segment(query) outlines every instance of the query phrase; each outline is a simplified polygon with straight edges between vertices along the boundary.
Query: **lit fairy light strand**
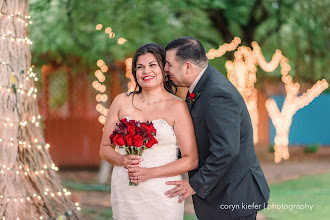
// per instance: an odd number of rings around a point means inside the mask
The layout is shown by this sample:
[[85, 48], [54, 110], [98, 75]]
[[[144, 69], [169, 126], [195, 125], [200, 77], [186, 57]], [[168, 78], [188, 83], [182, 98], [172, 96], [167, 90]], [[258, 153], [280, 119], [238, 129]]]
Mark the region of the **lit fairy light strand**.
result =
[[242, 95], [246, 103], [251, 117], [254, 133], [254, 143], [258, 143], [258, 125], [259, 117], [257, 107], [257, 91], [254, 87], [256, 80], [255, 72], [256, 73], [255, 61], [253, 57], [250, 49], [246, 47], [242, 47], [237, 48], [241, 42], [241, 40], [239, 37], [235, 37], [229, 44], [227, 43], [220, 45], [218, 49], [211, 49], [207, 52], [207, 56], [209, 60], [216, 58], [222, 57], [226, 52], [231, 51], [238, 50], [234, 53], [235, 57], [234, 61], [226, 61], [226, 68], [228, 72], [228, 79], [232, 82]]
[[[34, 98], [36, 98], [37, 90], [37, 88], [32, 87], [28, 90], [21, 89], [23, 88], [23, 87], [22, 83], [17, 90], [17, 93], [22, 95], [26, 95], [30, 97], [30, 96]], [[12, 86], [6, 86], [0, 85], [0, 89], [8, 90], [6, 91], [8, 92], [12, 92], [13, 90]]]
[[[17, 94], [20, 95], [24, 95], [28, 97], [31, 97], [35, 99], [37, 98], [37, 88], [32, 86], [29, 90], [22, 88], [24, 87], [23, 84], [20, 84], [16, 89]], [[27, 72], [26, 80], [27, 80], [28, 82], [31, 77], [34, 81], [38, 81], [38, 79], [36, 75], [37, 74], [33, 72], [33, 67], [31, 67]], [[11, 86], [8, 86], [0, 85], [0, 89], [9, 93], [11, 93], [13, 92], [13, 88], [11, 84]], [[15, 76], [13, 73], [12, 78], [12, 84], [15, 84]], [[2, 62], [3, 64], [8, 66], [9, 67], [5, 62]]]
[[99, 92], [96, 96], [96, 101], [99, 103], [96, 105], [96, 109], [100, 114], [100, 115], [98, 119], [101, 124], [104, 124], [108, 110], [108, 109], [104, 107], [101, 103], [101, 102], [104, 103], [108, 100], [108, 96], [109, 95], [105, 94], [106, 90], [106, 86], [104, 85], [105, 79], [105, 75], [103, 74], [109, 70], [109, 68], [108, 67], [102, 59], [101, 59], [97, 61], [97, 65], [100, 69], [95, 71], [95, 74], [94, 74], [97, 79], [92, 83], [92, 87], [97, 91]]
[[[92, 86], [98, 93], [95, 98], [97, 102], [96, 106], [96, 110], [100, 113], [100, 115], [98, 119], [101, 124], [105, 124], [106, 116], [108, 112], [108, 108], [104, 107], [102, 103], [104, 103], [108, 101], [108, 96], [109, 95], [105, 94], [106, 90], [107, 89], [105, 83], [104, 85], [105, 77], [104, 73], [108, 72], [109, 68], [108, 67], [102, 59], [101, 59], [97, 61], [97, 65], [100, 69], [96, 70], [94, 74], [97, 79], [97, 80], [93, 81]], [[104, 30], [105, 34], [108, 34], [109, 38], [112, 39], [115, 37], [115, 33], [113, 31], [111, 27], [106, 27]], [[125, 38], [121, 37], [116, 42], [120, 45], [121, 45], [128, 41]], [[99, 31], [103, 29], [103, 25], [101, 24], [97, 24], [96, 26], [96, 30]]]
[[128, 41], [126, 39], [121, 37], [121, 38], [118, 39], [117, 42], [120, 46], [121, 45], [125, 43], [126, 42]]
[[242, 95], [246, 103], [250, 113], [254, 132], [254, 142], [258, 143], [258, 118], [259, 118], [257, 106], [257, 91], [254, 87], [256, 80], [256, 73], [258, 64], [265, 72], [273, 72], [280, 64], [281, 68], [282, 80], [285, 84], [287, 95], [281, 113], [279, 110], [274, 100], [270, 98], [266, 103], [266, 107], [272, 120], [276, 130], [276, 135], [274, 140], [275, 144], [275, 162], [280, 162], [282, 158], [287, 159], [289, 158], [288, 145], [288, 138], [290, 127], [292, 122], [292, 118], [296, 111], [307, 105], [325, 89], [329, 86], [324, 79], [318, 82], [306, 93], [299, 97], [298, 96], [299, 89], [300, 87], [298, 83], [292, 84], [292, 77], [288, 75], [291, 68], [286, 57], [283, 56], [281, 50], [276, 50], [270, 62], [267, 62], [264, 57], [259, 46], [255, 41], [252, 45], [253, 50], [247, 47], [240, 46], [235, 53], [235, 57], [234, 61], [226, 61], [226, 68], [228, 72], [228, 78], [236, 87]]
[[24, 39], [24, 37], [20, 37], [12, 36], [10, 32], [9, 34], [3, 34], [1, 35], [0, 33], [0, 39], [4, 40], [5, 39], [9, 39], [10, 42], [23, 43], [28, 44], [26, 45], [31, 45], [33, 44], [33, 40], [32, 42], [29, 38], [25, 37]]
[[130, 80], [127, 85], [128, 89], [128, 92], [133, 92], [135, 89], [136, 85], [133, 74], [132, 73], [132, 58], [127, 58], [125, 61], [126, 68], [126, 72], [125, 74], [126, 78], [130, 79]]
[[[5, 92], [12, 93], [25, 99], [29, 96], [36, 98], [37, 88], [34, 87], [26, 88], [27, 83], [19, 84], [15, 84], [17, 77], [21, 80], [32, 81], [38, 81], [37, 75], [33, 72], [32, 67], [27, 71], [21, 70], [18, 74], [13, 70], [9, 61], [3, 60], [0, 57], [0, 67], [4, 69], [3, 66], [7, 67], [8, 74], [12, 75], [12, 85], [0, 85], [0, 90], [1, 94]], [[34, 168], [23, 164], [19, 165], [17, 164], [13, 167], [4, 164], [0, 165], [0, 174], [5, 176], [4, 178], [9, 175], [16, 175], [31, 179], [31, 178], [38, 179], [43, 175], [47, 175], [54, 171], [59, 171], [57, 166], [53, 163], [49, 165], [45, 164], [38, 168], [34, 167]], [[51, 197], [71, 196], [71, 192], [66, 189], [61, 190], [45, 188], [45, 191], [38, 192], [42, 194], [35, 193], [29, 196], [5, 195], [5, 192], [0, 192], [0, 202], [4, 203], [5, 202], [30, 202], [38, 200], [45, 201], [50, 201]], [[45, 149], [49, 149], [50, 145], [35, 138], [28, 143], [30, 141], [17, 140], [17, 137], [9, 137], [9, 139], [4, 139], [0, 137], [0, 146], [4, 147], [16, 145], [25, 148], [37, 148], [38, 150]], [[36, 116], [32, 116], [32, 120], [30, 117], [24, 119], [20, 118], [18, 121], [12, 120], [8, 117], [0, 116], [0, 126], [3, 122], [3, 127], [12, 127], [16, 125], [24, 127], [31, 123], [37, 127], [40, 126], [40, 115]], [[7, 13], [0, 10], [0, 19], [4, 20], [11, 23], [15, 26], [19, 26], [21, 24], [27, 26], [33, 23], [30, 19], [30, 16], [23, 16], [19, 11], [12, 14]], [[33, 43], [28, 37], [20, 36], [16, 36], [10, 32], [2, 32], [0, 35], [0, 43], [16, 44], [19, 47], [32, 44]], [[81, 210], [78, 203], [76, 203], [74, 208], [60, 215], [56, 216], [56, 219], [65, 219], [73, 214], [75, 210]], [[36, 218], [39, 219], [47, 219], [50, 217], [41, 215]], [[20, 217], [14, 217], [13, 219], [19, 220], [23, 218]], [[5, 220], [5, 215], [0, 219]], [[37, 204], [41, 202], [33, 202], [33, 204]]]
[[278, 107], [274, 99], [270, 98], [265, 102], [266, 108], [275, 128], [276, 132], [274, 140], [275, 158], [275, 162], [278, 163], [283, 159], [287, 160], [290, 156], [288, 149], [290, 127], [292, 123], [292, 119], [295, 113], [300, 109], [306, 106], [311, 102], [325, 90], [329, 86], [328, 82], [324, 79], [318, 81], [309, 89], [302, 96], [298, 96], [300, 87], [299, 83], [293, 83], [293, 79], [289, 74], [291, 67], [287, 58], [282, 55], [281, 51], [277, 50], [275, 53], [271, 62], [267, 63], [262, 55], [259, 45], [255, 41], [252, 45], [255, 55], [258, 59], [258, 63], [264, 70], [269, 72], [274, 71], [279, 64], [281, 68], [282, 81], [285, 85], [285, 89], [287, 94], [284, 101], [281, 111]]
[[0, 165], [0, 174], [5, 174], [8, 172], [13, 172], [17, 174], [18, 175], [31, 176], [31, 174], [34, 175], [38, 176], [39, 175], [44, 175], [47, 173], [44, 171], [49, 170], [53, 170], [57, 172], [60, 169], [53, 163], [50, 165], [48, 165], [44, 164], [42, 168], [31, 168], [27, 166], [21, 165], [15, 168], [11, 168], [8, 166], [4, 165]]
[[215, 48], [210, 49], [206, 54], [208, 58], [208, 59], [213, 60], [211, 59], [217, 58], [223, 56], [226, 52], [230, 51], [234, 51], [238, 46], [241, 42], [241, 39], [239, 37], [235, 37], [230, 44], [226, 43], [222, 45], [220, 45], [218, 49], [213, 49]]
[[11, 14], [4, 12], [0, 11], [0, 18], [3, 17], [7, 18], [9, 21], [9, 19], [16, 20], [16, 22], [23, 24], [26, 26], [27, 26], [33, 23], [31, 20], [30, 22], [31, 16], [22, 16], [21, 12], [19, 12], [16, 14]]
[[5, 65], [9, 66], [9, 63], [7, 63], [4, 61], [0, 60], [0, 65]]
[[[108, 35], [110, 39], [114, 39], [116, 35], [115, 31], [114, 33], [111, 27], [106, 27], [104, 30], [105, 34], [107, 34]], [[128, 41], [125, 38], [121, 37], [119, 39], [118, 37], [117, 43], [120, 45], [124, 44], [124, 43]], [[97, 24], [96, 26], [96, 30], [99, 31], [103, 29], [103, 25], [101, 24]]]
[[11, 138], [7, 139], [0, 138], [0, 144], [3, 143], [9, 143], [11, 147], [17, 144], [20, 146], [22, 146], [24, 148], [31, 149], [33, 147], [39, 149], [37, 150], [47, 149], [47, 151], [50, 147], [51, 146], [47, 143], [38, 143], [38, 139], [36, 138], [34, 139], [34, 143], [29, 143], [25, 141], [19, 140], [16, 141], [12, 136]]
[[38, 81], [38, 79], [36, 75], [37, 74], [33, 72], [33, 67], [31, 67], [27, 72], [28, 77], [26, 77], [27, 82], [29, 79], [29, 77], [33, 79], [34, 81]]
[[[52, 192], [47, 188], [45, 188], [44, 192], [41, 194], [33, 193], [32, 195], [26, 196], [10, 196], [0, 195], [0, 199], [3, 200], [18, 202], [30, 202], [35, 199], [40, 200], [45, 196], [55, 197], [56, 196], [58, 197], [69, 196], [73, 194], [65, 188], [61, 191], [58, 191]], [[75, 204], [78, 208], [79, 204], [80, 203], [76, 203], [78, 204]]]
[[258, 135], [258, 127], [259, 117], [257, 105], [257, 90], [254, 86], [257, 80], [256, 75], [257, 70], [256, 66], [258, 65], [257, 58], [253, 52], [249, 47], [240, 46], [234, 54], [235, 58], [233, 61], [227, 61], [225, 65], [228, 73], [228, 78], [238, 90], [241, 94], [246, 104], [251, 117], [252, 124], [253, 128], [253, 135], [254, 135], [253, 139], [255, 144], [259, 142]]
[[28, 123], [32, 123], [33, 124], [37, 127], [41, 126], [40, 125], [40, 121], [41, 117], [39, 114], [36, 118], [36, 116], [32, 116], [31, 119], [32, 120], [25, 120], [20, 122], [16, 121], [11, 121], [9, 117], [4, 118], [0, 118], [0, 122], [1, 121], [5, 122], [3, 124], [4, 128], [5, 127], [9, 125], [10, 126], [16, 125], [20, 124], [19, 125], [24, 127], [27, 126]]

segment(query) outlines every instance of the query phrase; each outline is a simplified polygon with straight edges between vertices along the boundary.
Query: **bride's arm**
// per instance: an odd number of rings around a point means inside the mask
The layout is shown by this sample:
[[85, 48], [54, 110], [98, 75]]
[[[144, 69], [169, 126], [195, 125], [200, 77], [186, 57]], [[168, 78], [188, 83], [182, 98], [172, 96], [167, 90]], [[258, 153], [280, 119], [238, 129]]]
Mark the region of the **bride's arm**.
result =
[[122, 166], [127, 167], [128, 164], [136, 164], [140, 162], [140, 159], [135, 155], [122, 155], [116, 152], [115, 149], [115, 144], [111, 144], [110, 138], [109, 137], [115, 129], [115, 124], [119, 121], [119, 117], [118, 114], [120, 109], [120, 105], [124, 97], [122, 97], [127, 95], [123, 94], [119, 94], [113, 101], [110, 107], [106, 118], [100, 149], [100, 155], [102, 159], [108, 162], [113, 165]]
[[172, 112], [172, 114], [175, 118], [174, 130], [181, 153], [181, 158], [171, 163], [158, 167], [146, 168], [135, 166], [131, 167], [131, 164], [128, 170], [129, 174], [131, 180], [136, 183], [145, 181], [149, 179], [155, 178], [175, 176], [180, 175], [189, 171], [197, 168], [198, 164], [198, 154], [196, 140], [192, 120], [186, 104], [186, 103], [182, 101], [178, 101], [175, 105], [175, 112]]

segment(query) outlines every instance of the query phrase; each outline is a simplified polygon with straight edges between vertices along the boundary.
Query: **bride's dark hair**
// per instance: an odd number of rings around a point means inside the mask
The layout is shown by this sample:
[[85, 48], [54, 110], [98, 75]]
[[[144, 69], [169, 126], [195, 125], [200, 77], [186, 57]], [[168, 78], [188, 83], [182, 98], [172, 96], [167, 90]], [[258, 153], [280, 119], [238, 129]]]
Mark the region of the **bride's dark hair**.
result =
[[164, 87], [167, 92], [174, 94], [176, 94], [177, 90], [177, 89], [174, 84], [173, 81], [170, 80], [169, 76], [165, 76], [164, 68], [166, 63], [165, 56], [166, 56], [166, 52], [164, 48], [160, 45], [156, 43], [149, 43], [141, 46], [137, 49], [132, 59], [132, 74], [134, 78], [136, 85], [134, 91], [128, 94], [128, 96], [132, 94], [133, 92], [132, 102], [132, 103], [134, 107], [133, 100], [134, 94], [138, 94], [142, 92], [142, 88], [138, 83], [136, 75], [136, 64], [137, 60], [140, 55], [144, 55], [148, 53], [150, 53], [154, 55], [160, 68], [162, 72], [163, 78]]

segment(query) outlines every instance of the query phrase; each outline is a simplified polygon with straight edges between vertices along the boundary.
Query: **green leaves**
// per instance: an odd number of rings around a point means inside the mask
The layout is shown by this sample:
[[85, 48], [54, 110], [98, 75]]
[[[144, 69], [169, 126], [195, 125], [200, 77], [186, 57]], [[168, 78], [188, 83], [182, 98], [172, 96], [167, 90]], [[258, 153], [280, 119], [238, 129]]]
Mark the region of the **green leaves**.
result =
[[[82, 68], [95, 66], [96, 61], [101, 58], [109, 64], [113, 64], [118, 60], [122, 61], [126, 58], [132, 56], [137, 48], [143, 44], [150, 42], [155, 42], [164, 46], [170, 41], [181, 36], [192, 36], [197, 38], [202, 42], [206, 49], [215, 48], [236, 36], [240, 37], [244, 45], [248, 45], [251, 39], [259, 42], [267, 59], [271, 59], [273, 52], [277, 49], [281, 49], [288, 57], [292, 66], [301, 66], [301, 70], [306, 69], [303, 75], [314, 75], [306, 78], [312, 79], [319, 77], [313, 73], [318, 72], [330, 74], [324, 66], [329, 55], [328, 48], [328, 25], [329, 17], [326, 11], [328, 4], [325, 0], [315, 1], [303, 0], [299, 1], [287, 0], [250, 0], [159, 0], [155, 1], [143, 0], [101, 0], [95, 1], [79, 0], [30, 0], [30, 13], [34, 23], [29, 28], [30, 37], [34, 42], [31, 48], [33, 63], [39, 65], [55, 60], [59, 64], [65, 64]], [[222, 58], [210, 61], [225, 74], [224, 63], [226, 58]], [[105, 32], [106, 27], [110, 27], [116, 36], [112, 40]], [[120, 36], [128, 40], [120, 46], [117, 42]], [[310, 57], [308, 62], [300, 62], [306, 54]], [[102, 30], [96, 31], [96, 24], [103, 24]], [[293, 69], [292, 74], [297, 70]]]

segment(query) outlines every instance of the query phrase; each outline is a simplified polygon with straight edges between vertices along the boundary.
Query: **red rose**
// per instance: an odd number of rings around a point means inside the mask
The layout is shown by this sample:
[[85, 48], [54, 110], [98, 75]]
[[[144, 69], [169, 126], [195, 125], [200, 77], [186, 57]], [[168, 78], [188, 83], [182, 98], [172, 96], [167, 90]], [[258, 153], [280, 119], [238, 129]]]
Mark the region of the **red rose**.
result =
[[190, 93], [189, 96], [190, 99], [193, 100], [196, 98], [196, 94], [194, 93]]
[[153, 135], [156, 135], [156, 130], [153, 125], [154, 124], [150, 124], [150, 130]]
[[158, 142], [153, 135], [150, 140], [146, 143], [146, 147], [149, 148], [151, 148], [153, 145], [158, 143]]
[[114, 136], [117, 134], [119, 134], [115, 131], [109, 136], [111, 143], [115, 143], [113, 141]]
[[156, 130], [153, 125], [152, 123], [141, 123], [141, 127], [144, 128], [145, 128], [145, 129], [149, 134], [154, 133], [155, 136], [156, 134]]
[[141, 131], [141, 127], [136, 127], [136, 128], [135, 132], [138, 133], [142, 132]]
[[120, 120], [121, 125], [122, 124], [126, 124], [127, 123], [127, 119], [125, 118], [124, 118]]
[[136, 127], [135, 122], [133, 126], [133, 124], [128, 124], [127, 127], [128, 134], [133, 135], [135, 135], [135, 131]]
[[129, 147], [133, 146], [133, 135], [129, 135], [131, 134], [125, 136], [125, 140], [127, 144], [128, 148]]
[[136, 147], [141, 147], [143, 144], [143, 137], [139, 134], [135, 135], [134, 134], [133, 141], [133, 145]]
[[113, 142], [118, 146], [123, 146], [125, 145], [125, 141], [123, 135], [121, 134], [116, 134], [113, 138]]

